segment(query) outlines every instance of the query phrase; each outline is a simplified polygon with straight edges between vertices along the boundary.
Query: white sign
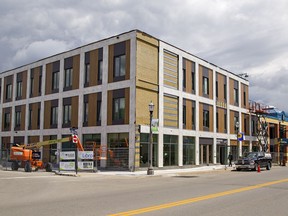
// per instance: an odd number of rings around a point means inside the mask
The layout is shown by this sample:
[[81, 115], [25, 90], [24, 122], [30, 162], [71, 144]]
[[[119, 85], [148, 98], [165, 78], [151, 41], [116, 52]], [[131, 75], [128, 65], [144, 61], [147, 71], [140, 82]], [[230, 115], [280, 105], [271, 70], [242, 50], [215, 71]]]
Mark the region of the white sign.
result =
[[78, 170], [88, 170], [93, 169], [93, 161], [80, 161], [82, 162], [78, 162]]
[[23, 152], [15, 152], [12, 154], [17, 155], [23, 155]]
[[70, 170], [75, 170], [75, 162], [60, 162], [60, 170], [67, 170], [72, 171]]
[[60, 152], [60, 160], [74, 160], [75, 158], [75, 152], [73, 151], [66, 151], [64, 152]]
[[88, 160], [93, 160], [94, 153], [92, 152], [94, 151], [79, 151], [78, 153], [78, 157], [79, 159]]

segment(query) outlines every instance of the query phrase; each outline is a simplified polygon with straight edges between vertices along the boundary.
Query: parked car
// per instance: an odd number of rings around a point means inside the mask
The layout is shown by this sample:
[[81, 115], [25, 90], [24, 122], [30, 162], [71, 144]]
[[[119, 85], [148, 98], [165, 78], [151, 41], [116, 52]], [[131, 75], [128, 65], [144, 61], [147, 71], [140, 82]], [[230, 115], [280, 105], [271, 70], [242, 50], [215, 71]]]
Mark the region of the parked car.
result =
[[249, 169], [254, 170], [256, 171], [258, 167], [259, 164], [260, 168], [265, 168], [268, 170], [270, 170], [272, 166], [272, 157], [270, 153], [260, 152], [249, 152], [245, 157], [238, 159], [235, 163], [236, 170], [239, 171], [243, 169]]

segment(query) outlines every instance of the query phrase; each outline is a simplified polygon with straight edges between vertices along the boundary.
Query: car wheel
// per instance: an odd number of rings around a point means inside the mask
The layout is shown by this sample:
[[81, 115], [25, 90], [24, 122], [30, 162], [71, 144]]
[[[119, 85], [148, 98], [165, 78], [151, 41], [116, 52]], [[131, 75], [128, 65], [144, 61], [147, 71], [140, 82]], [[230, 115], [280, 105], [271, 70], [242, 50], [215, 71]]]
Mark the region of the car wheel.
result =
[[237, 171], [241, 171], [241, 168], [236, 168]]
[[267, 170], [270, 170], [271, 168], [271, 163], [269, 161], [266, 167]]

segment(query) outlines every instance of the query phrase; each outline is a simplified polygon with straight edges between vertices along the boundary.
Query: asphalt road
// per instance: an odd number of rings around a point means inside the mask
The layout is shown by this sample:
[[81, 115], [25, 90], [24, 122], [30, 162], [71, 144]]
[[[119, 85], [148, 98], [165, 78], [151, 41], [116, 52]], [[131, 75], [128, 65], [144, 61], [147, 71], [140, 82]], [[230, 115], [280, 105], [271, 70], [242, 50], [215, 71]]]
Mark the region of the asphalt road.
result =
[[7, 216], [45, 216], [52, 215], [71, 216], [132, 215], [168, 215], [235, 216], [255, 216], [288, 215], [287, 203], [288, 197], [288, 167], [273, 167], [271, 171], [264, 170], [260, 173], [248, 171], [239, 172], [227, 170], [193, 173], [181, 173], [173, 175], [153, 176], [136, 176], [85, 174], [78, 177], [59, 176], [52, 173], [40, 172], [27, 173], [23, 172], [0, 171], [0, 216]]

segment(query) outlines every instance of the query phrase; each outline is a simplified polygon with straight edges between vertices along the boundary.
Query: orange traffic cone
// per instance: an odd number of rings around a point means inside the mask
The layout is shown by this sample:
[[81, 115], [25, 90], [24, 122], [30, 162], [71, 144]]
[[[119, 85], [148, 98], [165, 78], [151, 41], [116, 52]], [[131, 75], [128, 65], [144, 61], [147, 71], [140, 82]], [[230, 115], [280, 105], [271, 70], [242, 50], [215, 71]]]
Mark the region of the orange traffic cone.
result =
[[257, 167], [257, 172], [260, 173], [261, 171], [259, 163]]

